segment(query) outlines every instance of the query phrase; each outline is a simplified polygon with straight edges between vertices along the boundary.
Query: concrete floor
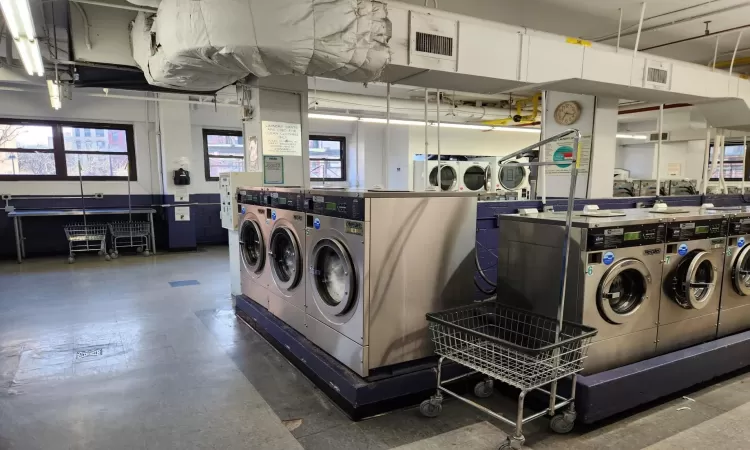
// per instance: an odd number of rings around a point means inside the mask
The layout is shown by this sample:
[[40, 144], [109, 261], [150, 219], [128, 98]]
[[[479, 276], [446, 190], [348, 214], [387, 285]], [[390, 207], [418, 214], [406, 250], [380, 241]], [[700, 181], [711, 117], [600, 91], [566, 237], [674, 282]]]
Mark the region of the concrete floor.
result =
[[[496, 449], [509, 429], [457, 401], [446, 401], [441, 417], [426, 420], [413, 408], [353, 424], [264, 340], [234, 317], [229, 296], [227, 248], [215, 248], [192, 254], [165, 254], [147, 258], [132, 256], [109, 262], [81, 257], [75, 265], [66, 265], [62, 258], [0, 263], [0, 449], [90, 449], [387, 449], [432, 450], [453, 448]], [[525, 427], [529, 449], [605, 449], [749, 448], [750, 375], [739, 375], [707, 388], [701, 389], [597, 427], [581, 428], [566, 436], [550, 435], [544, 418]], [[514, 400], [498, 395], [487, 404], [511, 415]]]

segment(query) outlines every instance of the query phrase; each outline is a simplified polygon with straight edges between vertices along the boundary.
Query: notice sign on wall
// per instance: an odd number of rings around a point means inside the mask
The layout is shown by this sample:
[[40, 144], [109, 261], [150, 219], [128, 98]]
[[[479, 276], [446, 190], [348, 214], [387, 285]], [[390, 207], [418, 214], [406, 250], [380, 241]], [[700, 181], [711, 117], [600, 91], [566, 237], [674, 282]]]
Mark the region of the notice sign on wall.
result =
[[550, 162], [557, 162], [558, 164], [550, 166], [546, 166], [546, 175], [566, 175], [570, 173], [571, 167], [570, 161], [576, 155], [578, 173], [588, 173], [589, 169], [591, 153], [591, 136], [582, 136], [577, 151], [573, 149], [574, 143], [574, 138], [565, 138], [546, 145], [545, 150], [545, 161]]
[[264, 184], [283, 184], [284, 180], [283, 157], [277, 156], [264, 156], [264, 171]]
[[262, 133], [263, 155], [293, 156], [301, 156], [302, 150], [301, 125], [297, 123], [262, 121]]

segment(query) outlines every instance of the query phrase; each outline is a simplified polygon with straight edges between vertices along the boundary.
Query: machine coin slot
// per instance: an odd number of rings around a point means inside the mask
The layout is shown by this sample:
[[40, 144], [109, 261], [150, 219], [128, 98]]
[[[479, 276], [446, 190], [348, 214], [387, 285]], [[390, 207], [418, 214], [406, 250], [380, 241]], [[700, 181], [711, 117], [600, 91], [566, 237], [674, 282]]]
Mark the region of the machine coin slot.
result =
[[728, 246], [734, 247], [737, 243], [737, 238], [733, 237], [730, 237], [729, 239]]
[[588, 263], [591, 264], [598, 264], [602, 263], [602, 257], [603, 253], [599, 252], [595, 253], [590, 253], [588, 257]]
[[667, 246], [666, 253], [670, 254], [677, 253], [678, 244], [668, 244]]
[[267, 208], [266, 211], [266, 217], [267, 219], [271, 219], [272, 217], [272, 210], [269, 208]]
[[306, 215], [307, 219], [306, 226], [309, 228], [313, 228], [314, 226], [314, 216], [310, 215]]

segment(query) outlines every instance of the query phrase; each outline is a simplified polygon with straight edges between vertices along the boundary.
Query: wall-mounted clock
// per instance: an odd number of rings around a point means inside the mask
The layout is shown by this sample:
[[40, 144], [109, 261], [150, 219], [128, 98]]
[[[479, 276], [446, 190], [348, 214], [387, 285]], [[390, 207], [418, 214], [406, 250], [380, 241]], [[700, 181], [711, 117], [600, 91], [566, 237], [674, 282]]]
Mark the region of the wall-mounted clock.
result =
[[577, 122], [581, 115], [582, 110], [580, 104], [574, 101], [566, 101], [559, 104], [555, 110], [554, 114], [554, 118], [557, 123], [561, 125], [568, 126]]

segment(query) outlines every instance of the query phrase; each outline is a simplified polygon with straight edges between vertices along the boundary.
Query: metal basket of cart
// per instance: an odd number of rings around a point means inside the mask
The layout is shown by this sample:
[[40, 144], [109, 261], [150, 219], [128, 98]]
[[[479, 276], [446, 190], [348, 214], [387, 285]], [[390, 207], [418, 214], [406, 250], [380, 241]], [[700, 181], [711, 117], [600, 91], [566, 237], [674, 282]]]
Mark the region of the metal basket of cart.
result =
[[105, 256], [105, 260], [110, 260], [110, 256], [106, 252], [106, 246], [107, 230], [106, 225], [102, 224], [77, 223], [67, 225], [63, 228], [69, 245], [69, 255], [68, 262], [72, 264], [75, 260], [75, 253], [82, 252], [97, 251], [100, 256]]
[[137, 253], [142, 253], [148, 257], [150, 253], [150, 224], [147, 222], [128, 222], [114, 222], [108, 224], [110, 235], [110, 255], [113, 259], [119, 257], [119, 249], [126, 248], [135, 248]]
[[[443, 393], [451, 395], [514, 427], [515, 431], [499, 449], [521, 449], [525, 440], [522, 431], [524, 424], [546, 415], [552, 416], [550, 426], [554, 432], [566, 433], [572, 430], [576, 418], [575, 407], [576, 374], [582, 370], [588, 348], [597, 330], [586, 326], [569, 322], [563, 320], [570, 239], [577, 173], [577, 151], [581, 132], [571, 129], [507, 156], [503, 160], [523, 155], [536, 148], [543, 148], [547, 144], [572, 136], [572, 142], [559, 146], [552, 161], [517, 163], [526, 166], [541, 166], [543, 172], [545, 165], [570, 166], [570, 185], [565, 226], [565, 244], [563, 248], [559, 298], [550, 300], [558, 302], [557, 318], [551, 318], [505, 305], [496, 299], [426, 315], [436, 352], [440, 357], [437, 368], [437, 393], [421, 404], [420, 410], [425, 416], [436, 417], [442, 409]], [[511, 420], [448, 389], [444, 385], [475, 374], [483, 374], [486, 378], [475, 386], [474, 393], [480, 398], [492, 395], [494, 381], [503, 382], [520, 390], [515, 420]], [[528, 393], [537, 390], [549, 396], [548, 408], [524, 417], [524, 400]], [[442, 366], [446, 359], [471, 369], [468, 373], [446, 380], [442, 380]], [[557, 394], [558, 380], [571, 377], [571, 395], [567, 398]], [[503, 293], [497, 292], [497, 298], [501, 299]], [[565, 412], [557, 413], [564, 408]]]

